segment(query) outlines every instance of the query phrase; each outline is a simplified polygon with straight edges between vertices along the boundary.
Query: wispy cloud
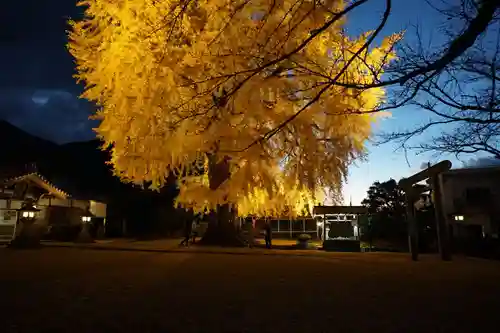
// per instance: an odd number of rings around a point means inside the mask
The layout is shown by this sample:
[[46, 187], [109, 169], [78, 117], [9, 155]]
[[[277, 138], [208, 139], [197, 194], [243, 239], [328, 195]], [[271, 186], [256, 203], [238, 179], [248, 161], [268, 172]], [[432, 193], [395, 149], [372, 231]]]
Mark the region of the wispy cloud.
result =
[[23, 90], [17, 89], [15, 90], [0, 90], [0, 118], [8, 121], [14, 125], [34, 135], [59, 143], [65, 143], [75, 141], [89, 140], [95, 137], [92, 128], [96, 126], [97, 122], [88, 120], [92, 108], [91, 104], [77, 97], [74, 93], [62, 90], [35, 90], [27, 89]]
[[466, 162], [464, 162], [464, 167], [479, 167], [477, 168], [485, 167], [500, 166], [500, 159], [497, 159], [493, 157], [482, 157], [484, 158], [471, 159]]

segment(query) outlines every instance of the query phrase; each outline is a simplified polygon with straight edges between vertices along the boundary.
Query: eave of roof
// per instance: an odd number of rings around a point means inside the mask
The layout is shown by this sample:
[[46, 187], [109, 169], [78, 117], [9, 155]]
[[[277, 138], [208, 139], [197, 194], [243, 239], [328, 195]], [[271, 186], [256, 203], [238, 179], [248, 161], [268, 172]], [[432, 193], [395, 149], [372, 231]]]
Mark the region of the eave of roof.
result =
[[15, 183], [27, 179], [32, 181], [49, 192], [55, 196], [60, 199], [67, 199], [71, 196], [64, 191], [60, 189], [51, 183], [43, 176], [36, 172], [32, 172], [24, 175], [11, 178], [4, 181], [6, 183]]
[[489, 166], [491, 167], [472, 168], [468, 168], [452, 169], [445, 172], [444, 171], [444, 175], [453, 175], [468, 174], [472, 174], [476, 173], [480, 174], [495, 173], [500, 173], [500, 167], [498, 166]]
[[367, 208], [363, 206], [315, 206], [313, 210], [314, 215], [333, 214], [362, 214], [367, 213]]

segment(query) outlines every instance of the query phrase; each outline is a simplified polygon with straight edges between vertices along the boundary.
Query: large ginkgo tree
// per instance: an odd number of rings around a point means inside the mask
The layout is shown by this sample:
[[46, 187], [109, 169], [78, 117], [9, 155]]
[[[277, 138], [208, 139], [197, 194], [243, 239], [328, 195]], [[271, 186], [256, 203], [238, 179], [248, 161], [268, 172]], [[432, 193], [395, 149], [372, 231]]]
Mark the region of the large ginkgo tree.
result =
[[[96, 133], [112, 151], [111, 163], [117, 175], [124, 180], [142, 184], [147, 181], [154, 188], [162, 187], [168, 175], [177, 176], [180, 192], [177, 201], [181, 206], [199, 211], [231, 206], [240, 214], [275, 215], [286, 211], [294, 216], [321, 199], [319, 194], [327, 189], [331, 198], [338, 199], [349, 165], [363, 154], [365, 141], [369, 138], [375, 115], [369, 112], [380, 104], [384, 96], [383, 89], [352, 89], [352, 83], [369, 84], [383, 73], [384, 66], [394, 57], [393, 46], [401, 36], [389, 36], [376, 48], [367, 48], [379, 30], [368, 32], [355, 39], [349, 38], [343, 30], [344, 15], [356, 6], [347, 7], [343, 1], [276, 0], [88, 0], [80, 3], [85, 9], [85, 15], [79, 22], [71, 22], [69, 49], [76, 60], [77, 78], [85, 84], [83, 97], [99, 105], [95, 117], [101, 121]], [[228, 217], [220, 217], [213, 227], [212, 235], [226, 230]], [[342, 86], [342, 81], [351, 82], [350, 86]]]

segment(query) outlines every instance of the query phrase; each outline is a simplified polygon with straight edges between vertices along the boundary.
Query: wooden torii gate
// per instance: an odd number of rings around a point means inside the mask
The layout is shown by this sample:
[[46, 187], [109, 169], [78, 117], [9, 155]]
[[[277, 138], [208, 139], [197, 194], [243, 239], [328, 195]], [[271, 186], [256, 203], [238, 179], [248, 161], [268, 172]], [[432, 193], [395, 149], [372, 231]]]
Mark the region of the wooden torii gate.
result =
[[[452, 163], [448, 160], [444, 160], [407, 178], [404, 178], [399, 181], [399, 185], [405, 193], [406, 205], [406, 213], [408, 226], [409, 244], [412, 260], [417, 261], [419, 252], [418, 249], [418, 230], [414, 212], [414, 203], [420, 194], [430, 189], [433, 191], [434, 197], [433, 201], [434, 205], [437, 228], [437, 236], [439, 252], [442, 260], [447, 261], [451, 260], [451, 252], [447, 225], [444, 214], [441, 197], [442, 197], [442, 188], [439, 176], [441, 173], [451, 169]], [[430, 187], [415, 188], [414, 185], [426, 179]]]

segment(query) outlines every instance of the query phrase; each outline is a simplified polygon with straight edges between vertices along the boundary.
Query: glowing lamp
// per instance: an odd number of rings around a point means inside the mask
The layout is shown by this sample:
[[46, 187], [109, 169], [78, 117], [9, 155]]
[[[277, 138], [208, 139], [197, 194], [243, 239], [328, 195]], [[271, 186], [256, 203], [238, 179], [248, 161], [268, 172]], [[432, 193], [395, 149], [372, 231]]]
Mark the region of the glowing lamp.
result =
[[23, 211], [22, 213], [22, 217], [25, 218], [34, 218], [35, 214], [35, 212], [33, 211]]
[[18, 210], [20, 218], [21, 217], [27, 220], [32, 220], [36, 218], [37, 212], [41, 211], [40, 210], [36, 208], [37, 207], [30, 203], [25, 203], [27, 204], [23, 204], [22, 208]]

